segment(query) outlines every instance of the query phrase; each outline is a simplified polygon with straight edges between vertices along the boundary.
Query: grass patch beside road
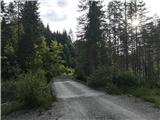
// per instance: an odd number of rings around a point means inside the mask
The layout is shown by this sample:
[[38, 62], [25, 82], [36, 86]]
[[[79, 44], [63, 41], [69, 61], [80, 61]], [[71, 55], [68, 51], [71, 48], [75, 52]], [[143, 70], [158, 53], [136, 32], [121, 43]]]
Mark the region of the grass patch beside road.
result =
[[137, 88], [134, 92], [130, 93], [133, 95], [141, 98], [149, 102], [154, 103], [155, 107], [156, 107], [160, 108], [160, 89], [158, 88]]
[[111, 94], [122, 95], [120, 94], [131, 95], [136, 96], [141, 98], [147, 101], [151, 102], [155, 104], [155, 106], [160, 108], [160, 87], [158, 87], [158, 83], [153, 85], [152, 84], [147, 86], [148, 82], [144, 83], [144, 80], [139, 78], [141, 77], [137, 74], [132, 71], [134, 70], [123, 71], [113, 67], [111, 67], [99, 66], [87, 79], [87, 84], [92, 87], [95, 88], [100, 89], [98, 88], [104, 89], [107, 93]]
[[160, 89], [158, 88], [149, 88], [145, 87], [137, 88], [131, 88], [133, 89], [129, 88], [120, 88], [116, 86], [112, 86], [110, 89], [110, 91], [105, 91], [110, 94], [120, 95], [124, 94], [127, 95], [131, 95], [141, 98], [146, 101], [153, 103], [155, 107], [160, 108]]
[[1, 108], [1, 112], [2, 116], [5, 115], [7, 115], [15, 111], [17, 111], [22, 109], [22, 104], [17, 102], [18, 101], [13, 101], [15, 102], [11, 102], [6, 105], [2, 105]]
[[[28, 107], [27, 109], [25, 105], [24, 107], [24, 104], [17, 101], [11, 101], [13, 102], [9, 102], [9, 103], [5, 105], [1, 105], [1, 115], [4, 116], [8, 115], [14, 112], [22, 110], [30, 110]], [[49, 109], [51, 107], [52, 101], [53, 103], [56, 99], [55, 96], [52, 96], [51, 100], [48, 102], [47, 101], [47, 106], [43, 107], [45, 106], [41, 107], [43, 106], [39, 106], [38, 108], [36, 107], [31, 109]]]
[[129, 88], [125, 88], [119, 87], [113, 85], [112, 87], [111, 85], [109, 92], [108, 89], [106, 91], [107, 93], [116, 95], [120, 95], [124, 94], [127, 95], [131, 95], [142, 98], [143, 100], [153, 103], [155, 107], [160, 108], [160, 88], [149, 88], [145, 87], [137, 88], [131, 88], [133, 89]]

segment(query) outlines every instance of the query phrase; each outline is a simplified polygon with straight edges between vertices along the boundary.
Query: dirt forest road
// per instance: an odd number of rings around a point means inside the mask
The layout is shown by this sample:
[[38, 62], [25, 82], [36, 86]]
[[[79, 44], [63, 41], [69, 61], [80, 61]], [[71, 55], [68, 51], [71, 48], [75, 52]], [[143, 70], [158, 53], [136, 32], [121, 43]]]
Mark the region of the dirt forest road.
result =
[[74, 81], [65, 78], [60, 78], [53, 83], [53, 87], [57, 96], [58, 99], [50, 110], [42, 112], [35, 111], [31, 112], [27, 112], [14, 114], [7, 117], [6, 120], [160, 120], [160, 110], [152, 107], [152, 104], [143, 101], [139, 99], [134, 97], [122, 96], [115, 96], [104, 94], [106, 93], [96, 91], [78, 82]]

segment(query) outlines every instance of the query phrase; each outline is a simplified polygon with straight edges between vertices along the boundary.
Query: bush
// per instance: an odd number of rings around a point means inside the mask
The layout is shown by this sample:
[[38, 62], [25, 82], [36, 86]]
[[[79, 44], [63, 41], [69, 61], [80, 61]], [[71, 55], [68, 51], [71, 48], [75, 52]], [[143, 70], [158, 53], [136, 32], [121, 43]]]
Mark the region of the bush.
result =
[[48, 85], [45, 76], [45, 72], [43, 70], [39, 70], [35, 73], [31, 73], [24, 74], [19, 77], [18, 78], [16, 85], [17, 90], [16, 95], [17, 93], [17, 100], [22, 103], [27, 107], [33, 108], [34, 107], [47, 107], [51, 104], [52, 100], [51, 91], [49, 84]]
[[112, 83], [108, 84], [107, 84], [105, 88], [105, 91], [110, 94], [121, 94], [122, 93], [118, 86], [114, 84], [110, 84]]
[[62, 74], [63, 73], [69, 74], [72, 75], [74, 74], [74, 69], [63, 66], [65, 65], [59, 64], [54, 64], [56, 65], [51, 65], [49, 69], [45, 70], [47, 71], [46, 74], [47, 81], [49, 82], [55, 77]]
[[91, 74], [87, 79], [87, 84], [91, 86], [96, 88], [103, 87], [104, 87], [108, 84], [112, 84], [113, 73], [114, 71], [112, 67], [98, 67], [98, 69]]
[[16, 84], [16, 82], [12, 80], [8, 81], [3, 81], [2, 79], [1, 88], [1, 93], [2, 103], [5, 102], [15, 100], [16, 96], [15, 94], [16, 94], [15, 88]]
[[65, 67], [63, 74], [64, 73], [65, 73], [69, 75], [74, 75], [75, 71], [73, 68]]
[[87, 81], [88, 85], [89, 85], [96, 88], [99, 87], [105, 87], [110, 91], [112, 88], [112, 86], [114, 90], [119, 87], [120, 88], [133, 88], [139, 85], [139, 80], [138, 78], [131, 70], [127, 71], [120, 71], [120, 70], [113, 67], [111, 67], [101, 66], [96, 69], [98, 70], [96, 70], [88, 77]]
[[120, 71], [114, 74], [113, 77], [113, 84], [114, 84], [120, 87], [135, 87], [139, 85], [139, 80], [137, 76], [130, 70], [131, 71], [120, 72]]
[[86, 78], [87, 79], [84, 71], [80, 69], [77, 69], [76, 67], [75, 72], [75, 78], [82, 81], [86, 82]]

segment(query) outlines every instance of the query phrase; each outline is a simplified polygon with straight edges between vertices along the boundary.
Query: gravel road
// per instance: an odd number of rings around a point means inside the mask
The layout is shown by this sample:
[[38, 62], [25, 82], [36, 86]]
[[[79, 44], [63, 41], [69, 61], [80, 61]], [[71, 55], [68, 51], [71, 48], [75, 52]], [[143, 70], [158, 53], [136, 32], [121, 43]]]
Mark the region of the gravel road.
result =
[[153, 105], [147, 102], [145, 102], [138, 98], [125, 96], [126, 95], [120, 96], [115, 96], [104, 94], [106, 93], [96, 91], [78, 82], [73, 81], [66, 79], [58, 79], [60, 80], [56, 80], [53, 84], [53, 87], [58, 99], [57, 102], [54, 103], [52, 108], [46, 111], [23, 111], [14, 113], [2, 119], [7, 120], [160, 120], [160, 110], [152, 107]]

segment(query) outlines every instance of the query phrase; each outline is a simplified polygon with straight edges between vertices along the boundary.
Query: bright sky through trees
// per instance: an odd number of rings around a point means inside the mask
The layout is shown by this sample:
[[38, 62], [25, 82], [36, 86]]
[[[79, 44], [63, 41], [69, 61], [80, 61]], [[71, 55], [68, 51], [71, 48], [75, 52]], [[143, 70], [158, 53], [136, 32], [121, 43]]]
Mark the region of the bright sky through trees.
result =
[[133, 20], [132, 25], [133, 27], [137, 27], [139, 25], [139, 21], [140, 20], [137, 19]]
[[[58, 30], [63, 31], [63, 29], [67, 29], [69, 32], [69, 29], [72, 29], [75, 33], [76, 29], [77, 21], [76, 19], [78, 16], [77, 8], [78, 0], [45, 0], [45, 2], [42, 0], [40, 7], [41, 17], [45, 24], [49, 24], [51, 28], [51, 30]], [[146, 5], [150, 12], [150, 15], [159, 14], [160, 14], [160, 8], [158, 3], [160, 3], [160, 1], [158, 0], [144, 0], [146, 3]], [[105, 4], [107, 4], [109, 1], [110, 0], [105, 0]]]
[[[66, 29], [68, 32], [71, 28], [75, 34], [77, 25], [78, 11], [78, 0], [39, 0], [40, 2], [40, 9], [39, 9], [41, 17], [45, 25], [49, 24], [51, 30], [54, 31], [58, 30], [59, 31], [63, 31], [63, 29]], [[160, 6], [159, 8], [160, 1], [158, 0], [143, 0], [146, 4], [147, 7], [150, 12], [149, 13], [150, 16], [153, 16], [155, 14], [159, 15], [160, 13]], [[106, 4], [111, 0], [103, 0], [105, 1], [105, 5]], [[13, 0], [4, 0], [7, 2]]]

